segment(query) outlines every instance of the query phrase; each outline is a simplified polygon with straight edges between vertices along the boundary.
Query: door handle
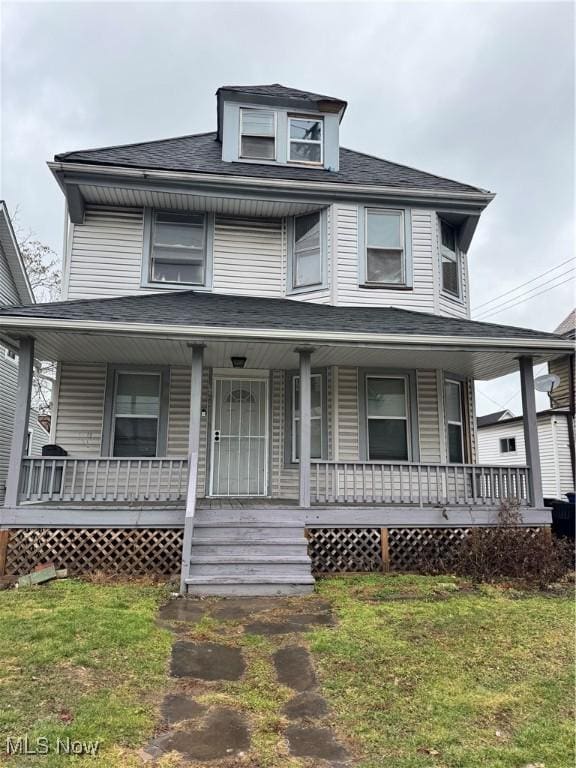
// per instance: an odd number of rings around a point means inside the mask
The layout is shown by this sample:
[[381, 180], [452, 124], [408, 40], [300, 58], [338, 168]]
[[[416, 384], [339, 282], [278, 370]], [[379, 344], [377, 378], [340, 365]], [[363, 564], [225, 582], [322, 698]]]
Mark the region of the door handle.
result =
[[214, 442], [219, 442], [220, 440], [220, 430], [215, 430], [214, 433]]

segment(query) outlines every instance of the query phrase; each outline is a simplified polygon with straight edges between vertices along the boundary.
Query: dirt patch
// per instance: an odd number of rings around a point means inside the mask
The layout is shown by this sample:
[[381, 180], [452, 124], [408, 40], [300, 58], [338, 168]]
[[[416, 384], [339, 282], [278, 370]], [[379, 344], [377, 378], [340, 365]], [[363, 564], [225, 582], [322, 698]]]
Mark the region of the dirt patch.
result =
[[323, 697], [317, 693], [308, 691], [299, 694], [286, 703], [283, 709], [283, 714], [291, 720], [320, 718], [327, 714], [329, 710], [327, 703]]
[[192, 698], [183, 694], [176, 693], [167, 695], [164, 699], [161, 706], [161, 713], [165, 722], [169, 724], [173, 724], [197, 718], [204, 714], [207, 708]]
[[309, 757], [330, 760], [342, 761], [348, 759], [348, 752], [338, 743], [332, 729], [310, 726], [293, 725], [285, 731], [291, 754], [298, 757]]
[[160, 620], [167, 621], [183, 621], [196, 623], [202, 619], [205, 613], [204, 606], [195, 601], [185, 598], [180, 598], [172, 600], [161, 607], [158, 614]]

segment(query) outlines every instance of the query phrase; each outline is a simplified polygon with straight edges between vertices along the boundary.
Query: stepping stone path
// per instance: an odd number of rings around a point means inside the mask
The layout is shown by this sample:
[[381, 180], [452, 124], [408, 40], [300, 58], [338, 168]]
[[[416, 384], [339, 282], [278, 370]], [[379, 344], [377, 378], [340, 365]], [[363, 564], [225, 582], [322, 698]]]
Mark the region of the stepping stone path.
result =
[[[292, 723], [284, 731], [291, 756], [329, 761], [321, 765], [351, 766], [349, 754], [338, 741], [333, 730], [321, 722], [329, 712], [327, 703], [319, 692], [312, 660], [306, 647], [284, 640], [282, 636], [304, 633], [317, 626], [334, 626], [329, 603], [320, 599], [308, 601], [301, 612], [295, 612], [295, 602], [289, 598], [256, 597], [222, 599], [215, 601], [201, 601], [180, 598], [172, 600], [160, 609], [158, 624], [174, 632], [170, 670], [177, 689], [165, 697], [161, 709], [164, 725], [171, 729], [154, 739], [143, 751], [148, 760], [155, 760], [173, 749], [185, 759], [204, 765], [226, 758], [243, 757], [250, 747], [250, 732], [247, 717], [230, 707], [204, 705], [186, 691], [219, 691], [218, 682], [239, 681], [247, 668], [241, 649], [230, 645], [210, 642], [195, 642], [185, 639], [188, 625], [197, 623], [206, 615], [220, 622], [232, 622], [233, 631], [237, 633], [238, 623], [243, 633], [271, 637], [278, 648], [272, 655], [278, 682], [294, 690], [296, 694], [283, 706], [282, 715]], [[224, 624], [222, 634], [224, 639], [227, 628]]]

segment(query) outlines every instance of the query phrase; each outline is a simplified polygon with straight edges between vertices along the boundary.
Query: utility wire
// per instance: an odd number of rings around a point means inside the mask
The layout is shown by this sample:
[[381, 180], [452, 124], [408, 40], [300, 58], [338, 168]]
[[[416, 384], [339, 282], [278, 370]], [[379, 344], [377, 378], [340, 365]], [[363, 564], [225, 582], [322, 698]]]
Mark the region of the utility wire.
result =
[[562, 262], [531, 279], [481, 304], [473, 308], [472, 311], [476, 311], [481, 308], [498, 300], [512, 293], [529, 284], [538, 280], [542, 277], [552, 272], [570, 262], [573, 262], [572, 257]]
[[[502, 305], [498, 305], [491, 310], [489, 310], [474, 319], [477, 320], [484, 320], [526, 302], [551, 290], [572, 281], [573, 277], [570, 277], [537, 293], [529, 295], [524, 298], [516, 297], [520, 300], [512, 300], [512, 303], [506, 303]], [[536, 288], [532, 289], [532, 291], [545, 285], [575, 270], [573, 269], [565, 273], [557, 276], [551, 280], [544, 283]]]

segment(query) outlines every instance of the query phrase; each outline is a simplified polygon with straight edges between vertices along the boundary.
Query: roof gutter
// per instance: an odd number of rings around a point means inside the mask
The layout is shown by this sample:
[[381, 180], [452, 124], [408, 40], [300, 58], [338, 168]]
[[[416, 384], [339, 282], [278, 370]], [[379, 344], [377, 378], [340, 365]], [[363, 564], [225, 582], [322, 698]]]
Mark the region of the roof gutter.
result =
[[292, 192], [297, 189], [306, 192], [347, 194], [352, 195], [389, 195], [418, 199], [438, 199], [487, 204], [496, 196], [492, 192], [440, 192], [436, 190], [419, 190], [379, 185], [363, 185], [328, 182], [303, 181], [292, 179], [265, 179], [232, 175], [189, 172], [180, 172], [139, 168], [104, 166], [85, 163], [68, 163], [60, 161], [52, 161], [47, 163], [64, 191], [65, 184], [58, 174], [67, 173], [85, 174], [90, 173], [115, 178], [144, 179], [158, 181], [171, 181], [193, 183], [199, 186], [236, 186], [243, 189], [271, 190]]
[[39, 318], [11, 316], [0, 316], [0, 329], [7, 331], [15, 329], [89, 333], [106, 333], [139, 336], [169, 336], [182, 338], [229, 339], [248, 339], [256, 341], [300, 342], [312, 342], [324, 344], [360, 344], [373, 346], [438, 347], [465, 349], [487, 349], [516, 352], [522, 350], [531, 350], [545, 353], [556, 352], [561, 353], [572, 349], [572, 342], [562, 339], [527, 339], [475, 337], [399, 334], [379, 334], [332, 331], [305, 331], [281, 329], [240, 328], [209, 326], [189, 326], [138, 322], [130, 323], [52, 318]]

